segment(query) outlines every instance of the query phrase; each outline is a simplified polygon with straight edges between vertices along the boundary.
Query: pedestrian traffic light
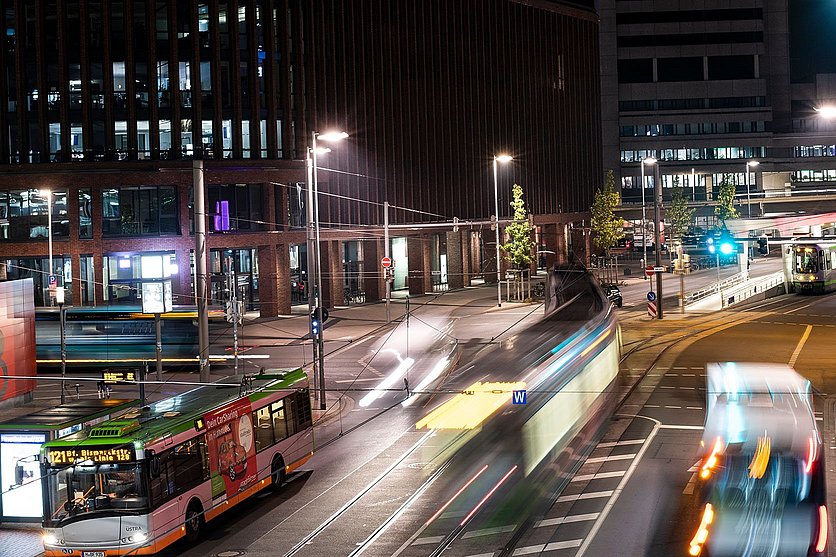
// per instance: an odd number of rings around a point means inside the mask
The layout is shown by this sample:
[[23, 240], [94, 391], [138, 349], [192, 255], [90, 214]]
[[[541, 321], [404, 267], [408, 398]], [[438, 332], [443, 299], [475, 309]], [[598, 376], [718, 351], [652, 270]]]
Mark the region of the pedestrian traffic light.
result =
[[311, 334], [315, 337], [319, 336], [321, 326], [321, 322], [318, 315], [319, 313], [319, 308], [314, 308], [310, 316], [311, 318]]
[[764, 255], [768, 255], [769, 251], [768, 240], [765, 236], [757, 239], [758, 247], [758, 253]]

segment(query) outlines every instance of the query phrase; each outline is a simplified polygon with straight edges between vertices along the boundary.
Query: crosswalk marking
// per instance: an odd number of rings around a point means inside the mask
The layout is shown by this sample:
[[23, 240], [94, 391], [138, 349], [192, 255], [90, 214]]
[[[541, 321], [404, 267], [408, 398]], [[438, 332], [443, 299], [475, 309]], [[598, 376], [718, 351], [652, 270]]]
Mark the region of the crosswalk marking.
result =
[[638, 439], [624, 440], [608, 442], [599, 443], [598, 446], [604, 448], [617, 446], [637, 444], [642, 444], [647, 440], [643, 438], [642, 439]]
[[579, 500], [583, 500], [597, 498], [609, 497], [613, 495], [613, 490], [605, 490], [603, 491], [591, 492], [587, 492], [579, 494], [561, 496], [557, 499], [556, 503], [567, 502], [573, 502]]
[[588, 521], [597, 519], [600, 513], [591, 513], [578, 515], [574, 515], [558, 518], [546, 519], [539, 521], [534, 524], [534, 528], [553, 526], [563, 524]]
[[577, 475], [573, 477], [570, 481], [574, 482], [581, 481], [585, 481], [597, 479], [604, 479], [609, 478], [620, 477], [624, 475], [627, 471], [614, 471], [612, 472], [600, 472], [595, 474]]
[[616, 455], [611, 455], [604, 457], [597, 457], [589, 458], [585, 461], [588, 463], [594, 463], [611, 461], [620, 460], [628, 460], [633, 458], [637, 455], [634, 453], [630, 454]]
[[412, 545], [437, 544], [443, 540], [445, 536], [441, 535], [437, 536], [432, 536], [419, 538], [413, 541]]
[[462, 535], [462, 539], [466, 539], [471, 538], [482, 536], [486, 536], [499, 533], [510, 532], [516, 528], [516, 524], [503, 526], [488, 528], [470, 531]]

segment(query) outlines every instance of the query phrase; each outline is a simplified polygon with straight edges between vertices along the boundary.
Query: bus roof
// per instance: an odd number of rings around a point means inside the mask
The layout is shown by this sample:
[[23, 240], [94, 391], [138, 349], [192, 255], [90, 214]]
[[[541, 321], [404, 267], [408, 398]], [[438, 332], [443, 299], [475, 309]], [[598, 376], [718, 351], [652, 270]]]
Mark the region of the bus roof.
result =
[[[80, 444], [97, 445], [137, 441], [148, 443], [168, 434], [175, 435], [194, 427], [196, 419], [213, 410], [220, 408], [235, 399], [239, 398], [241, 385], [240, 380], [236, 382], [220, 382], [215, 386], [202, 386], [172, 397], [154, 403], [98, 425], [93, 430], [106, 428], [117, 429], [126, 429], [126, 433], [118, 436], [90, 437], [89, 432], [85, 430], [58, 440], [48, 441], [43, 447], [57, 447], [76, 446]], [[253, 376], [252, 386], [247, 395], [251, 401], [255, 401], [279, 390], [296, 388], [307, 382], [307, 374], [300, 368], [279, 371], [261, 377], [257, 375]], [[133, 427], [125, 428], [130, 423]]]
[[703, 450], [710, 451], [719, 437], [726, 446], [735, 445], [742, 453], [749, 454], [756, 452], [759, 437], [769, 437], [773, 451], [804, 456], [809, 452], [811, 436], [818, 444], [819, 440], [813, 411], [809, 380], [800, 375], [787, 365], [760, 363], [742, 363], [727, 362], [707, 364], [707, 403], [706, 422], [703, 437]]
[[133, 406], [139, 406], [139, 400], [135, 399], [81, 399], [67, 402], [59, 405], [41, 409], [3, 421], [0, 425], [0, 430], [58, 430], [122, 410], [126, 410]]

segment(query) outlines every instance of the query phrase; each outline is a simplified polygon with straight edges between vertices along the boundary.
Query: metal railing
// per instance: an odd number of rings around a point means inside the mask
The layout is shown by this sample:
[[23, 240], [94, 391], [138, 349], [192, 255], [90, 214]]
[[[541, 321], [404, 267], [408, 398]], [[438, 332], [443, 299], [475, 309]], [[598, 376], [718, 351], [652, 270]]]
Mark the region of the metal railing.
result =
[[745, 273], [738, 273], [719, 282], [720, 283], [715, 283], [707, 287], [687, 294], [685, 298], [685, 306], [703, 299], [711, 295], [715, 294], [745, 281]]
[[721, 303], [723, 308], [733, 305], [772, 288], [784, 284], [785, 280], [784, 272], [780, 271], [758, 278], [749, 280], [738, 286], [723, 291]]

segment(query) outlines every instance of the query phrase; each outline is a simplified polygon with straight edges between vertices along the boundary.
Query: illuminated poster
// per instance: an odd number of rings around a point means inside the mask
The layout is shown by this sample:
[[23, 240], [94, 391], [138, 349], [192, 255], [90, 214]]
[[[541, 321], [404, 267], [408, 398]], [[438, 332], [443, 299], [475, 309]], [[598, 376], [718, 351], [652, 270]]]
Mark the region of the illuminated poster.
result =
[[218, 410], [205, 414], [203, 418], [207, 432], [206, 436], [209, 454], [213, 499], [225, 493], [229, 497], [244, 490], [258, 481], [251, 406], [248, 399], [241, 399], [234, 402]]

